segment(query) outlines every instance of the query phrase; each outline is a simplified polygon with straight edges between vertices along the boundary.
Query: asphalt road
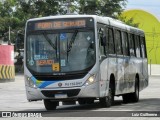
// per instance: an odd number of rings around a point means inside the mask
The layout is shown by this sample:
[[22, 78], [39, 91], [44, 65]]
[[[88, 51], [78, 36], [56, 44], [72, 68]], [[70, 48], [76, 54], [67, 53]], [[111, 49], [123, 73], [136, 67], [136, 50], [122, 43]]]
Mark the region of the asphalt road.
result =
[[83, 105], [83, 106], [78, 104], [74, 105], [67, 105], [63, 106], [61, 105], [54, 111], [46, 111], [45, 109], [42, 101], [34, 102], [28, 102], [26, 98], [24, 83], [24, 76], [19, 74], [20, 75], [16, 75], [16, 79], [15, 82], [12, 82], [0, 83], [0, 111], [11, 111], [23, 113], [28, 112], [35, 112], [40, 113], [44, 117], [58, 117], [58, 119], [63, 119], [67, 117], [81, 117], [78, 119], [83, 119], [83, 117], [101, 117], [102, 120], [104, 116], [104, 118], [107, 117], [111, 117], [113, 120], [113, 117], [136, 117], [136, 115], [139, 117], [145, 117], [145, 118], [149, 116], [152, 117], [157, 114], [160, 115], [160, 76], [150, 76], [149, 85], [147, 88], [140, 92], [140, 102], [136, 103], [123, 104], [122, 99], [121, 97], [116, 97], [115, 100], [115, 105], [114, 105], [110, 108], [102, 108], [98, 103], [98, 101], [95, 101], [95, 103], [90, 105]]

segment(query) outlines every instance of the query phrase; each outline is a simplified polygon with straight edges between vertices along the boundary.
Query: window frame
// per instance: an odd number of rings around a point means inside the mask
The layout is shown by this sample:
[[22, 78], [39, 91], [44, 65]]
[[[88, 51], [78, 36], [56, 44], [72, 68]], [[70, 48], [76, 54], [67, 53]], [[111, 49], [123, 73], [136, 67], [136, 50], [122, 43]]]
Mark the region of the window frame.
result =
[[[111, 54], [115, 54], [116, 53], [115, 50], [115, 40], [114, 31], [112, 27], [108, 27], [108, 33], [107, 46], [107, 50], [108, 52], [106, 53]], [[112, 51], [114, 52], [112, 53], [110, 53], [110, 45], [114, 46], [113, 47]], [[110, 39], [111, 37], [110, 36], [112, 36], [112, 39]], [[111, 32], [111, 35], [110, 34]], [[111, 42], [110, 43], [110, 41], [111, 41]], [[111, 46], [111, 48], [112, 48], [112, 47]]]
[[[117, 55], [123, 55], [122, 42], [122, 37], [121, 30], [117, 29], [114, 30], [114, 34], [115, 40], [114, 38], [115, 42], [115, 52]], [[117, 50], [119, 48], [117, 47], [119, 43], [120, 47], [120, 52], [122, 53], [119, 54]], [[119, 38], [120, 38], [118, 42], [117, 33], [118, 31], [119, 33]]]
[[130, 55], [129, 50], [129, 41], [128, 36], [129, 38], [128, 33], [129, 32], [123, 31], [122, 32], [122, 45], [123, 55], [125, 56], [129, 56]]
[[[130, 57], [136, 57], [135, 44], [135, 38], [134, 40], [135, 37], [133, 33], [129, 33], [129, 53]], [[134, 53], [131, 53], [131, 50], [132, 48]]]

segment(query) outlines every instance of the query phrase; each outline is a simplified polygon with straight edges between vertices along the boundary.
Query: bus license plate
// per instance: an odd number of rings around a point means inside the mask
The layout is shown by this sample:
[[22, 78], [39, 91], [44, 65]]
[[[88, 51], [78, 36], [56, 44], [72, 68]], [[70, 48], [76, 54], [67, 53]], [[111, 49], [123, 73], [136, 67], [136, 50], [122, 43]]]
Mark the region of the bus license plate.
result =
[[55, 94], [55, 98], [67, 98], [67, 95], [65, 94]]

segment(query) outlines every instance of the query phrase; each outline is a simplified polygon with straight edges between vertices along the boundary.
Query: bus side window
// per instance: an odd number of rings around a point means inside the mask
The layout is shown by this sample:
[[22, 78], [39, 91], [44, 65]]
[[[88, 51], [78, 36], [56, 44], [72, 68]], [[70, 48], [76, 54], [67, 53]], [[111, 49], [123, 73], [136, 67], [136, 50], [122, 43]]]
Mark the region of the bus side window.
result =
[[107, 46], [103, 45], [106, 43], [104, 43], [104, 39], [106, 39], [105, 35], [104, 28], [99, 28], [98, 31], [98, 35], [99, 45], [99, 49], [100, 55], [105, 55], [106, 52], [105, 47]]
[[139, 48], [140, 56], [142, 59], [142, 54], [141, 43], [140, 36], [136, 36], [138, 37], [139, 44]]
[[146, 58], [146, 54], [145, 43], [145, 38], [144, 37], [140, 37], [140, 39], [141, 43], [140, 41], [141, 45], [142, 58]]
[[140, 44], [139, 41], [140, 43], [139, 36], [136, 35], [135, 38], [135, 47], [136, 53], [136, 57], [140, 58], [141, 56], [140, 48]]
[[123, 54], [127, 56], [129, 55], [129, 51], [128, 42], [128, 34], [126, 32], [122, 32], [122, 42]]
[[115, 35], [116, 47], [116, 51], [117, 55], [123, 55], [122, 52], [122, 45], [121, 36], [121, 32], [119, 30], [115, 30]]
[[134, 35], [133, 34], [129, 34], [129, 39], [130, 37], [129, 42], [129, 46], [130, 44], [129, 48], [130, 56], [135, 56], [135, 48], [134, 39]]
[[115, 52], [114, 40], [113, 29], [111, 28], [108, 29], [108, 34], [107, 47], [108, 51], [107, 49], [108, 52], [106, 53], [110, 54], [114, 54]]

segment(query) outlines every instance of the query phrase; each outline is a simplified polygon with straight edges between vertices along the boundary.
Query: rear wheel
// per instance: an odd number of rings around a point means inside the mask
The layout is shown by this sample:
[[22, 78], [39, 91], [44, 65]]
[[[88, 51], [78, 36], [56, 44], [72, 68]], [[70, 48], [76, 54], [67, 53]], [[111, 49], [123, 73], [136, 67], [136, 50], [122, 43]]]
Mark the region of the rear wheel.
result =
[[55, 110], [58, 105], [58, 102], [49, 100], [50, 99], [45, 99], [44, 101], [44, 105], [47, 111], [48, 110]]
[[123, 97], [123, 103], [136, 102], [140, 101], [139, 100], [139, 84], [138, 79], [136, 76], [135, 83], [135, 89], [134, 93], [131, 93], [125, 94], [121, 97]]
[[138, 102], [139, 100], [139, 85], [138, 78], [136, 78], [135, 83], [135, 92], [131, 94], [131, 98], [132, 100], [130, 101], [134, 102]]
[[125, 94], [121, 97], [123, 98], [123, 103], [127, 104], [127, 103], [131, 102], [131, 98], [130, 94]]

